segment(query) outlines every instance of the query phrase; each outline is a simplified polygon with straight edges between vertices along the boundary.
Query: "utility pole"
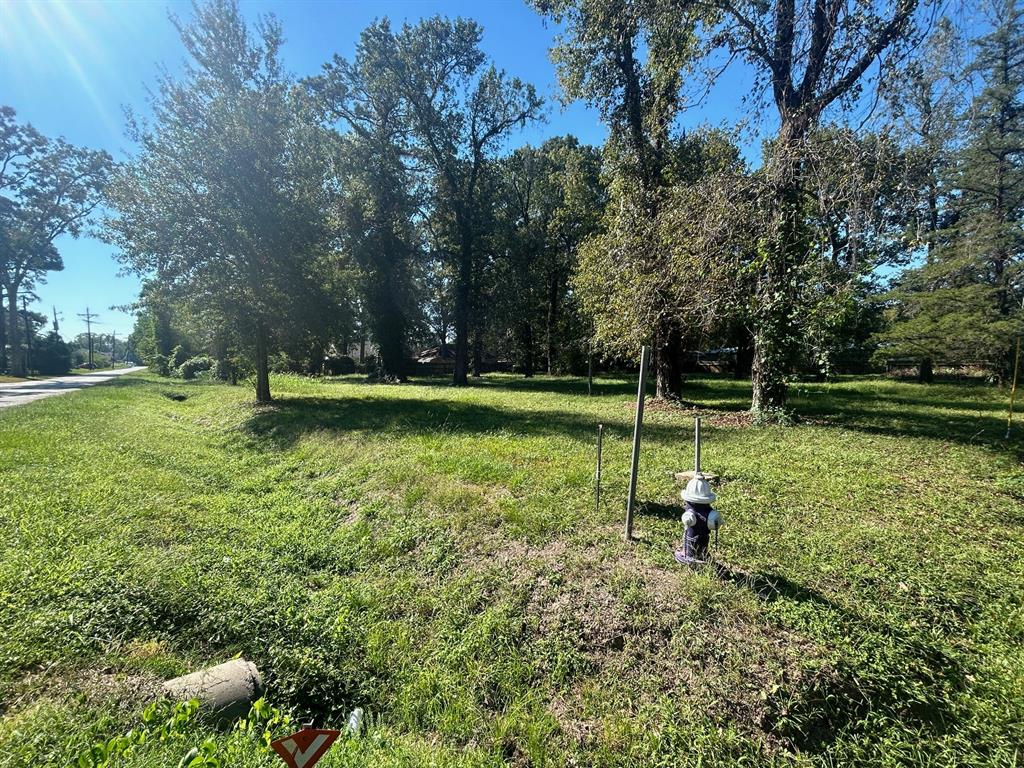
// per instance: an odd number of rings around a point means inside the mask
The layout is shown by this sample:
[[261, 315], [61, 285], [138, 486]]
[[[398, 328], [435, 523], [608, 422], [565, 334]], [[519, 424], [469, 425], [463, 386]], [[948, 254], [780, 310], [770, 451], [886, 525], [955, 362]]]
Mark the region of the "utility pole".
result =
[[116, 331], [112, 331], [111, 337], [111, 368], [116, 368]]
[[89, 369], [92, 370], [94, 366], [93, 342], [91, 330], [91, 324], [94, 319], [98, 318], [97, 314], [91, 312], [89, 307], [87, 306], [85, 313], [78, 313], [78, 317], [82, 318], [87, 324], [88, 351]]
[[53, 327], [54, 333], [59, 333], [59, 329], [58, 314], [55, 305], [52, 305], [53, 319]]
[[31, 349], [32, 337], [30, 317], [27, 308], [26, 296], [22, 296], [22, 309], [25, 327], [26, 337], [26, 348], [25, 371], [26, 375], [31, 375]]

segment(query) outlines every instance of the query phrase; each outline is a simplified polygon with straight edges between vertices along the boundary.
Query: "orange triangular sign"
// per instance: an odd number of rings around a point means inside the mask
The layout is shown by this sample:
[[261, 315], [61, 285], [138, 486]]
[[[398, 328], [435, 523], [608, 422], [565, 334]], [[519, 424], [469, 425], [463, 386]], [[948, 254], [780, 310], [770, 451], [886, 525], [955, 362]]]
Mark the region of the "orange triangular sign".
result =
[[306, 728], [300, 731], [272, 742], [271, 746], [290, 768], [312, 768], [327, 751], [341, 733], [337, 730], [319, 729]]

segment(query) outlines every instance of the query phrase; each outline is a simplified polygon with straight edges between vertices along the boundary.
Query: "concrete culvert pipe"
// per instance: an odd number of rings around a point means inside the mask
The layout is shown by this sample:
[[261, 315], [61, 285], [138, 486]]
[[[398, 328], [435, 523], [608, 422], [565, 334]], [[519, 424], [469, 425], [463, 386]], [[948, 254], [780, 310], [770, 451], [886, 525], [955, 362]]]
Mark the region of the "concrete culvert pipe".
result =
[[174, 700], [183, 701], [195, 698], [221, 717], [229, 719], [241, 718], [247, 715], [251, 706], [263, 693], [263, 680], [254, 664], [243, 659], [236, 659], [218, 665], [166, 681], [162, 688], [164, 695]]

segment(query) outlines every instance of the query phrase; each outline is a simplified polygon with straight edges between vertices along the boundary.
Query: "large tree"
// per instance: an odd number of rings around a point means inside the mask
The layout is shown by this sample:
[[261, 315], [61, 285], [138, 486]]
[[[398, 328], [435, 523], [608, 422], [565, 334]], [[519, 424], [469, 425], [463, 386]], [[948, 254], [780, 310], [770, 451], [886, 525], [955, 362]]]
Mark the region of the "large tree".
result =
[[26, 368], [25, 353], [21, 346], [18, 299], [22, 291], [43, 279], [46, 273], [63, 269], [63, 261], [53, 242], [62, 235], [79, 236], [101, 199], [101, 193], [111, 168], [111, 159], [108, 154], [76, 147], [61, 139], [47, 139], [28, 125], [16, 123], [13, 109], [0, 106], [0, 281], [6, 295], [6, 345], [10, 347], [9, 370], [16, 375], [24, 375]]
[[[618, 177], [611, 186], [603, 230], [583, 244], [573, 284], [587, 314], [593, 318], [595, 338], [607, 350], [627, 358], [650, 338], [651, 329], [666, 324], [685, 330], [690, 344], [697, 346], [725, 333], [730, 322], [745, 311], [742, 295], [744, 270], [749, 266], [751, 218], [756, 210], [752, 184], [733, 141], [723, 133], [703, 130], [676, 140], [667, 149], [666, 169], [673, 181], [662, 188], [655, 213], [640, 203], [643, 197], [630, 177]], [[672, 396], [675, 391], [668, 386], [681, 379], [683, 361], [680, 353], [661, 361], [659, 396]]]
[[[941, 231], [951, 226], [956, 192], [951, 183], [951, 172], [960, 140], [960, 113], [964, 105], [965, 82], [962, 66], [962, 41], [957, 30], [948, 19], [942, 18], [927, 41], [902, 69], [887, 80], [884, 90], [889, 107], [892, 111], [895, 134], [901, 142], [908, 160], [907, 181], [915, 200], [915, 206], [907, 222], [907, 247], [904, 253], [908, 260], [918, 249], [923, 248], [925, 264], [933, 262]], [[919, 359], [919, 381], [932, 381], [933, 359], [923, 353]]]
[[753, 66], [756, 76], [754, 95], [767, 94], [775, 109], [779, 124], [765, 163], [765, 229], [759, 248], [753, 309], [754, 355], [752, 411], [773, 412], [786, 405], [786, 382], [800, 350], [800, 306], [811, 250], [804, 218], [809, 136], [827, 109], [856, 100], [872, 71], [877, 70], [884, 54], [894, 58], [904, 43], [911, 40], [917, 0], [815, 0], [806, 4], [792, 0], [710, 0], [721, 13], [720, 38], [731, 54]]
[[418, 247], [414, 217], [416, 213], [415, 176], [409, 165], [411, 154], [409, 107], [398, 86], [398, 64], [391, 27], [386, 19], [370, 26], [362, 32], [352, 61], [336, 56], [325, 68], [324, 75], [309, 81], [332, 119], [340, 121], [345, 134], [337, 140], [336, 165], [340, 190], [337, 221], [343, 251], [352, 257], [362, 270], [362, 285], [370, 331], [378, 349], [378, 376], [384, 380], [403, 380], [409, 337], [415, 314], [414, 275]]
[[253, 35], [233, 0], [216, 0], [196, 6], [191, 22], [174, 21], [189, 57], [180, 80], [162, 78], [153, 102], [153, 123], [132, 123], [132, 133], [141, 150], [119, 173], [109, 196], [114, 215], [106, 222], [111, 240], [120, 247], [122, 260], [136, 271], [161, 282], [212, 323], [224, 324], [251, 353], [256, 375], [256, 401], [271, 400], [268, 370], [271, 345], [283, 341], [303, 318], [331, 310], [322, 290], [327, 233], [325, 220], [327, 179], [326, 137], [309, 109], [308, 101], [283, 72], [280, 61], [281, 29], [273, 18], [263, 19]]
[[[752, 410], [772, 412], [785, 406], [786, 382], [800, 352], [800, 298], [811, 249], [804, 221], [808, 135], [827, 109], [856, 100], [868, 76], [877, 71], [883, 56], [896, 52], [911, 35], [917, 0], [817, 0], [799, 4], [794, 0], [710, 0], [704, 4], [682, 0], [537, 0], [536, 5], [566, 24], [567, 33], [554, 53], [566, 95], [600, 104], [612, 129], [610, 148], [626, 147], [633, 168], [632, 185], [623, 199], [634, 206], [625, 223], [637, 230], [635, 241], [651, 240], [659, 200], [651, 191], [665, 172], [665, 150], [679, 104], [683, 70], [724, 49], [729, 56], [724, 67], [710, 67], [693, 78], [700, 87], [710, 87], [718, 73], [742, 60], [755, 74], [751, 100], [767, 94], [779, 121], [763, 171], [763, 234], [752, 269], [755, 275], [751, 312], [754, 346]], [[656, 249], [627, 249], [649, 257], [644, 263], [623, 266], [633, 277], [654, 283], [668, 268]], [[655, 301], [649, 321], [661, 325], [653, 329], [657, 348], [670, 343], [679, 323]], [[676, 377], [669, 368], [662, 375]]]
[[983, 364], [998, 378], [1009, 373], [1014, 337], [1020, 332], [1024, 291], [1021, 278], [1024, 262], [1024, 12], [1013, 0], [998, 0], [991, 5], [994, 29], [974, 42], [976, 55], [966, 74], [976, 79], [980, 89], [959, 124], [966, 139], [946, 175], [946, 184], [957, 192], [946, 205], [949, 214], [931, 239], [923, 263], [901, 275], [889, 299], [890, 325], [880, 336], [885, 357], [941, 358], [948, 362]]
[[582, 324], [573, 322], [569, 279], [575, 269], [580, 244], [598, 228], [603, 210], [605, 193], [600, 177], [600, 155], [597, 149], [581, 144], [572, 136], [549, 139], [541, 147], [521, 146], [493, 167], [498, 179], [496, 247], [503, 275], [494, 303], [503, 308], [522, 372], [532, 376], [539, 350], [548, 374], [556, 373], [565, 357], [566, 345], [585, 345], [590, 340], [572, 338], [569, 330]]
[[704, 15], [702, 9], [670, 0], [533, 0], [536, 8], [564, 26], [552, 54], [566, 101], [582, 100], [598, 107], [610, 133], [604, 151], [615, 204], [609, 206], [607, 226], [616, 239], [606, 279], [617, 280], [628, 274], [655, 292], [646, 303], [650, 312], [629, 315], [642, 323], [628, 334], [637, 341], [653, 342], [657, 395], [677, 398], [682, 387], [682, 355], [686, 331], [671, 308], [673, 298], [661, 290], [658, 276], [667, 273], [670, 257], [668, 249], [660, 246], [651, 235], [669, 185], [674, 126], [681, 107], [682, 70], [695, 54], [697, 21]]
[[[454, 384], [466, 385], [469, 368], [471, 322], [474, 308], [481, 308], [475, 289], [481, 282], [481, 229], [485, 167], [512, 131], [538, 116], [543, 102], [532, 87], [488, 64], [479, 46], [482, 30], [475, 22], [459, 19], [452, 21], [437, 17], [404, 27], [390, 41], [396, 60], [395, 83], [409, 113], [415, 153], [430, 178], [432, 193], [430, 202], [449, 235], [450, 247], [439, 249], [450, 253], [455, 267], [454, 306], [455, 357]], [[479, 326], [475, 337], [481, 338]]]

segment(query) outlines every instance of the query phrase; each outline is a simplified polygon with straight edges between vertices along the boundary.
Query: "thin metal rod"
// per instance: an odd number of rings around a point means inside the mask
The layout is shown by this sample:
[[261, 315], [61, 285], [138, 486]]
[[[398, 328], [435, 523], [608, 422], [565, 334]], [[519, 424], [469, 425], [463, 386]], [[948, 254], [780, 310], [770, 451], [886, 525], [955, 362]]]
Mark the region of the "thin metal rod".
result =
[[588, 351], [588, 397], [592, 396], [593, 376], [593, 353], [591, 347]]
[[627, 502], [625, 530], [625, 537], [628, 541], [632, 538], [634, 513], [635, 509], [637, 477], [644, 406], [646, 379], [650, 349], [646, 344], [642, 349], [633, 440], [629, 488]]
[[595, 479], [595, 511], [599, 513], [600, 509], [601, 487], [602, 461], [603, 429], [603, 424], [598, 424], [597, 441], [596, 462]]
[[1006, 434], [1006, 439], [1009, 439], [1011, 429], [1018, 382], [1019, 365], [1021, 353], [1021, 337], [1018, 336], [1014, 361], [1014, 372], [1009, 405]]
[[701, 473], [701, 417], [695, 417], [694, 447], [695, 453], [695, 477]]

